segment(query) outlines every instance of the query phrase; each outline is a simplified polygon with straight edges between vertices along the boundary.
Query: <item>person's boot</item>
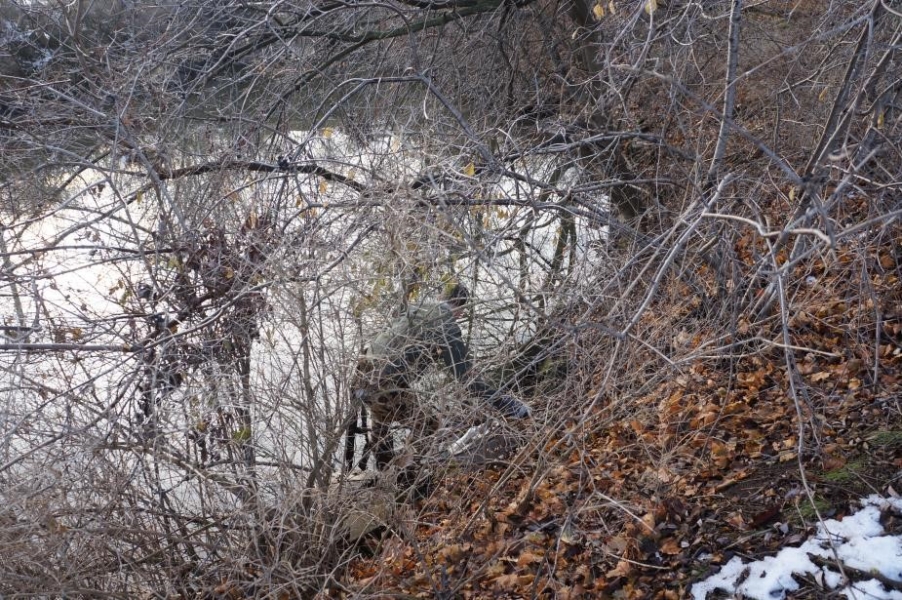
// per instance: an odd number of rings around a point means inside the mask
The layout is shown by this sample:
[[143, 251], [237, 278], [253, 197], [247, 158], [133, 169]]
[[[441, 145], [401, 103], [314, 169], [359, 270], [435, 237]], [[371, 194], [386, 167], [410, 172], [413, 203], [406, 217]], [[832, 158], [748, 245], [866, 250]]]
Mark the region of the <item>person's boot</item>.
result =
[[376, 459], [376, 465], [378, 470], [381, 471], [385, 470], [394, 457], [393, 442], [392, 438], [390, 437], [379, 439], [376, 443], [373, 453]]
[[414, 462], [401, 470], [398, 474], [396, 481], [399, 492], [397, 498], [398, 502], [405, 502], [425, 499], [430, 496], [435, 489], [435, 482], [431, 472], [420, 464]]

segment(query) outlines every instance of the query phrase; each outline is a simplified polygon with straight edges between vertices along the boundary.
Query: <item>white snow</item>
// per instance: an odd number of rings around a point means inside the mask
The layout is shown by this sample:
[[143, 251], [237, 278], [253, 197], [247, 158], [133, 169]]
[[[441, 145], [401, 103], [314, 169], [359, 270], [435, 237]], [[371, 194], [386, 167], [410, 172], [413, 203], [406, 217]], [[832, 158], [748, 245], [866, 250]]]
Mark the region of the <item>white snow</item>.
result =
[[902, 584], [902, 536], [886, 536], [880, 523], [880, 511], [891, 510], [902, 513], [902, 499], [872, 495], [861, 501], [862, 509], [840, 521], [829, 519], [818, 525], [817, 533], [798, 548], [783, 548], [777, 555], [747, 564], [735, 556], [714, 575], [692, 586], [692, 600], [705, 600], [709, 593], [719, 590], [744, 598], [759, 600], [780, 600], [800, 587], [793, 574], [810, 574], [826, 588], [833, 589], [843, 586], [838, 592], [851, 600], [902, 600], [902, 592], [887, 589], [877, 578], [848, 585], [839, 570], [815, 565], [808, 555], [818, 556], [830, 560], [839, 559], [845, 566], [869, 573], [878, 573], [888, 579]]

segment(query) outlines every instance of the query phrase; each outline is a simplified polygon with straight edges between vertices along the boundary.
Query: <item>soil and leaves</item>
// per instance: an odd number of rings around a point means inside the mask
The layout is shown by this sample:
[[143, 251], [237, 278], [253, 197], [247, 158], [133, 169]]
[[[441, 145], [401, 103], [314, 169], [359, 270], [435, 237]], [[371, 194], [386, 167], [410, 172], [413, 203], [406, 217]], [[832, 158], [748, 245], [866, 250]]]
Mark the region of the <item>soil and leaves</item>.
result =
[[[439, 486], [429, 498], [402, 508], [387, 530], [366, 542], [364, 554], [352, 562], [342, 585], [323, 593], [338, 597], [543, 598], [684, 598], [692, 585], [735, 556], [754, 559], [806, 540], [820, 518], [840, 519], [856, 509], [857, 500], [872, 493], [895, 495], [902, 490], [902, 293], [900, 286], [900, 230], [893, 228], [863, 242], [838, 248], [834, 256], [809, 261], [793, 269], [794, 293], [783, 325], [778, 314], [753, 323], [741, 318], [727, 339], [717, 339], [718, 329], [701, 319], [693, 325], [683, 315], [698, 299], [674, 292], [675, 301], [658, 303], [647, 315], [648, 330], [675, 330], [673, 355], [682, 357], [645, 394], [625, 401], [587, 387], [584, 397], [549, 394], [517, 454], [487, 468], [438, 474]], [[793, 598], [823, 598], [827, 592], [810, 579]], [[888, 533], [902, 533], [900, 516], [886, 513], [883, 524]], [[608, 364], [600, 354], [593, 380], [600, 381]], [[784, 324], [792, 345], [775, 344]], [[740, 238], [738, 246], [754, 246], [757, 242], [752, 234]], [[711, 351], [714, 343], [734, 349], [731, 355]], [[555, 413], [569, 416], [556, 422]]]
[[[690, 585], [736, 555], [756, 557], [805, 538], [820, 519], [846, 515], [863, 494], [899, 492], [902, 217], [902, 17], [896, 4], [882, 0], [699, 2], [688, 0], [387, 0], [376, 3], [203, 0], [176, 3], [32, 0], [0, 3], [0, 228], [0, 293], [9, 307], [0, 326], [3, 428], [0, 465], [0, 595], [59, 597], [438, 597], [684, 597]], [[368, 326], [390, 318], [450, 274], [488, 292], [466, 318], [480, 367], [535, 408], [532, 423], [507, 425], [517, 451], [477, 468], [450, 465], [385, 514], [382, 488], [358, 495], [385, 530], [352, 548], [340, 540], [352, 503], [330, 497], [349, 412], [347, 388]], [[115, 272], [108, 292], [85, 273]], [[813, 580], [796, 597], [824, 597]], [[886, 530], [899, 531], [898, 519], [885, 514]]]

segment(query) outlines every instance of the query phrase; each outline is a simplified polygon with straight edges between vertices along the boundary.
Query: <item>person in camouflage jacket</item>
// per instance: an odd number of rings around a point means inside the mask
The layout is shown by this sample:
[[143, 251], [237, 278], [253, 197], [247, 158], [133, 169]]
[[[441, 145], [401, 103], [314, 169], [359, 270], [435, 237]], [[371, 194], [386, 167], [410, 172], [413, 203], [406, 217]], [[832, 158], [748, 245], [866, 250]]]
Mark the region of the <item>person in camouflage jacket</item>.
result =
[[[424, 302], [412, 307], [370, 342], [359, 362], [356, 376], [351, 388], [354, 398], [369, 409], [371, 419], [370, 438], [378, 469], [383, 470], [394, 456], [394, 443], [389, 427], [393, 421], [410, 428], [416, 438], [428, 435], [438, 430], [439, 421], [421, 406], [411, 386], [435, 363], [441, 364], [463, 384], [471, 395], [482, 400], [509, 418], [523, 419], [531, 416], [529, 407], [511, 395], [498, 392], [473, 373], [470, 354], [457, 321], [470, 296], [465, 287], [456, 285], [446, 294], [441, 302]], [[352, 449], [346, 456], [350, 462], [354, 459]]]

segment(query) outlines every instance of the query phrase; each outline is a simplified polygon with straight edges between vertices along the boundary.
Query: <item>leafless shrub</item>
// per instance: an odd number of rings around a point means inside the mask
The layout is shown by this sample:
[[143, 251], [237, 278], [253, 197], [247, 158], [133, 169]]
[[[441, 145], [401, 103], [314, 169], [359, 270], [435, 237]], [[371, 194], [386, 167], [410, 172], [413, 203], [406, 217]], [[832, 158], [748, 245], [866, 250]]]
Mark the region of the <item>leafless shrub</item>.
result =
[[[899, 14], [883, 1], [745, 5], [740, 2], [392, 2], [371, 6], [286, 2], [253, 4], [199, 0], [180, 4], [9, 2], [0, 9], [0, 175], [3, 318], [0, 471], [0, 586], [4, 595], [307, 595], [338, 582], [354, 551], [345, 528], [360, 504], [334, 490], [353, 407], [346, 390], [363, 343], [411, 304], [436, 293], [453, 277], [478, 291], [463, 328], [485, 375], [535, 405], [534, 423], [505, 433], [521, 445], [507, 475], [535, 460], [534, 482], [546, 475], [556, 453], [544, 443], [579, 424], [600, 429], [628, 415], [653, 424], [655, 408], [635, 402], [701, 360], [736, 365], [737, 356], [781, 351], [791, 374], [797, 371], [790, 321], [794, 299], [805, 294], [809, 265], [853, 246], [864, 272], [875, 267], [868, 248], [890, 243], [899, 214]], [[448, 429], [418, 446], [431, 464], [443, 464], [442, 447], [485, 414], [454, 385], [432, 377], [419, 383], [422, 398], [445, 416]], [[405, 517], [377, 514], [390, 530], [404, 532]], [[859, 328], [879, 337], [878, 314]], [[798, 407], [806, 391], [798, 380], [790, 389]]]

